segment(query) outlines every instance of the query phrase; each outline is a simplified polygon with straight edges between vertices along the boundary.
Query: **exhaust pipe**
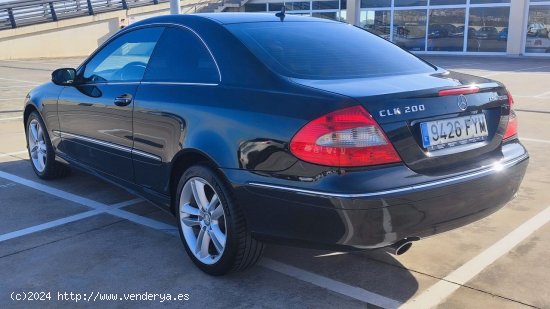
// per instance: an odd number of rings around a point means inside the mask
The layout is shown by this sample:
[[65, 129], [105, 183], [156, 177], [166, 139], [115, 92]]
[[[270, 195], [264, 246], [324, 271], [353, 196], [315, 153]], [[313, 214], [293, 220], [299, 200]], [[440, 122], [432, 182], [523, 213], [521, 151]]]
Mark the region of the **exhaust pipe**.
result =
[[417, 237], [409, 237], [401, 240], [389, 246], [384, 248], [385, 250], [386, 251], [394, 255], [401, 255], [408, 251], [412, 246], [413, 242], [418, 240], [421, 238]]

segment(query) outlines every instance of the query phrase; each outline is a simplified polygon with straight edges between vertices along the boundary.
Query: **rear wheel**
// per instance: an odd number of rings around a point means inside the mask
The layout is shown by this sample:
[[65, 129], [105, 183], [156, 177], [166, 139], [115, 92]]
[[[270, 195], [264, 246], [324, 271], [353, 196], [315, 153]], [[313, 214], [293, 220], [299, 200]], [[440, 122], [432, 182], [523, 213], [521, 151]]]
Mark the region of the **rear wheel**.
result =
[[212, 275], [223, 275], [231, 271], [238, 271], [246, 269], [257, 262], [263, 251], [263, 244], [252, 238], [247, 228], [244, 216], [231, 194], [231, 190], [226, 184], [210, 167], [203, 165], [197, 165], [189, 168], [182, 176], [179, 183], [177, 193], [178, 218], [180, 235], [185, 248], [192, 261], [203, 271]]
[[56, 161], [55, 158], [55, 153], [45, 125], [38, 112], [34, 111], [28, 117], [26, 126], [27, 146], [31, 164], [37, 176], [43, 179], [50, 179], [62, 177], [68, 174], [69, 168], [65, 165]]

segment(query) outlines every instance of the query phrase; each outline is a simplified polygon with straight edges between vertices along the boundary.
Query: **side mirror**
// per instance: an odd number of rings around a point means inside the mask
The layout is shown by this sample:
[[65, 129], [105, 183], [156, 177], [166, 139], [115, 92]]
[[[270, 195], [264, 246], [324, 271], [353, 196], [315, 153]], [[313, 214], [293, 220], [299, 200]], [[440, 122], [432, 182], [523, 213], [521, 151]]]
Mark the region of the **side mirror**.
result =
[[68, 86], [73, 85], [76, 77], [76, 70], [72, 68], [63, 68], [55, 70], [52, 74], [52, 82], [57, 85], [64, 86]]

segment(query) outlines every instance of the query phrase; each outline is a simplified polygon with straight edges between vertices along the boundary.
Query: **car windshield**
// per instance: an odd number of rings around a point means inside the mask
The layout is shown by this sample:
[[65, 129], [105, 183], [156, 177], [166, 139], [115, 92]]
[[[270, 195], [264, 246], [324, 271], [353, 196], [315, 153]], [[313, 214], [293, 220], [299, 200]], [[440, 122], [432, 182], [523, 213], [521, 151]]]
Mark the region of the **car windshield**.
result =
[[403, 50], [391, 43], [362, 29], [342, 23], [330, 22], [276, 22], [231, 24], [226, 27], [236, 36], [266, 65], [279, 74], [293, 78], [308, 79], [347, 79], [434, 72], [435, 68], [413, 55]]

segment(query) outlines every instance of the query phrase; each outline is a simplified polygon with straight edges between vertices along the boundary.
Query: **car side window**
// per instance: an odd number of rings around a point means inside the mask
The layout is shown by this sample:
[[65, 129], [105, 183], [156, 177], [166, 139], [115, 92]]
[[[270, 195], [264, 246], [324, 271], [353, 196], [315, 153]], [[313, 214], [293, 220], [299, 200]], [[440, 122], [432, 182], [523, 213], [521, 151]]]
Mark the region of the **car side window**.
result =
[[203, 42], [194, 33], [189, 30], [178, 28], [166, 28], [150, 61], [147, 70], [145, 74], [144, 81], [155, 82], [207, 83], [217, 84], [220, 80], [219, 73], [215, 61]]
[[156, 45], [164, 30], [164, 27], [151, 27], [132, 31], [117, 38], [108, 44], [87, 63], [83, 75], [84, 82], [112, 82], [141, 81], [145, 72], [147, 65]]

